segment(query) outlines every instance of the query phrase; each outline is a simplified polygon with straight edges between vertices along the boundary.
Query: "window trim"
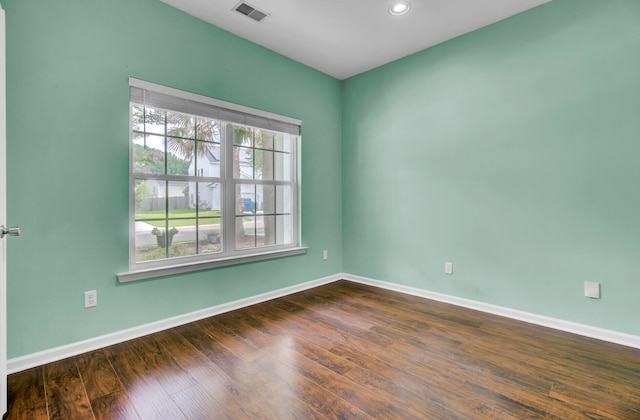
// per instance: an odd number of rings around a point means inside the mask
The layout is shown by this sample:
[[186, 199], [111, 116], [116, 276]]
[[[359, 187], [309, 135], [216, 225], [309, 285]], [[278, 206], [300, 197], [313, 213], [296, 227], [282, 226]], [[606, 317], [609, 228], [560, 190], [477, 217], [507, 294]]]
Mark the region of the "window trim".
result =
[[[292, 205], [293, 224], [292, 229], [293, 243], [242, 249], [229, 249], [223, 254], [206, 254], [142, 262], [135, 262], [135, 185], [136, 175], [132, 170], [133, 147], [129, 136], [129, 271], [117, 274], [118, 282], [126, 282], [212, 268], [301, 254], [306, 253], [307, 248], [301, 246], [299, 203], [300, 199], [300, 120], [172, 88], [137, 79], [129, 78], [130, 103], [140, 102], [146, 105], [208, 118], [218, 119], [223, 124], [240, 124], [295, 135], [297, 139], [292, 146], [292, 182], [285, 182], [292, 186], [294, 195]], [[223, 201], [223, 214], [231, 215], [221, 219], [221, 226], [226, 225], [224, 221], [230, 217], [235, 220], [234, 204], [228, 198], [235, 190], [235, 185], [241, 183], [270, 184], [270, 181], [252, 180], [237, 180], [233, 178], [227, 155], [221, 169], [225, 173], [224, 182], [227, 186]], [[228, 154], [232, 153], [229, 147], [222, 147], [223, 153]], [[158, 177], [169, 180], [175, 176], [166, 174]], [[221, 138], [221, 146], [231, 144], [225, 139]], [[132, 129], [130, 116], [129, 134]]]
[[303, 254], [307, 253], [308, 247], [300, 246], [285, 249], [257, 252], [212, 260], [169, 265], [161, 267], [148, 268], [120, 273], [116, 274], [120, 283], [166, 276], [204, 270], [214, 268], [247, 263]]

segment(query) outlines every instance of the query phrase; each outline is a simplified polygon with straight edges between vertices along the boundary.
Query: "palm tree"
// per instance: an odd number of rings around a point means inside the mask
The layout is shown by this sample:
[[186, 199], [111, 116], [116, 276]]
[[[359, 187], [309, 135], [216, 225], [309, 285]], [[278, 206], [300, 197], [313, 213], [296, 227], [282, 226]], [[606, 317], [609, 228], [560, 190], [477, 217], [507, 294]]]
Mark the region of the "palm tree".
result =
[[194, 151], [200, 156], [205, 156], [205, 153], [211, 142], [220, 142], [220, 125], [219, 121], [211, 119], [170, 112], [166, 112], [167, 140], [167, 151], [190, 160], [193, 159]]
[[216, 120], [153, 108], [147, 108], [140, 106], [134, 106], [132, 116], [133, 126], [134, 130], [141, 131], [144, 123], [156, 125], [163, 125], [166, 127], [167, 141], [167, 152], [171, 152], [185, 160], [190, 161], [194, 155], [194, 150], [200, 156], [204, 156], [207, 148], [211, 142], [219, 142], [220, 134], [220, 123]]

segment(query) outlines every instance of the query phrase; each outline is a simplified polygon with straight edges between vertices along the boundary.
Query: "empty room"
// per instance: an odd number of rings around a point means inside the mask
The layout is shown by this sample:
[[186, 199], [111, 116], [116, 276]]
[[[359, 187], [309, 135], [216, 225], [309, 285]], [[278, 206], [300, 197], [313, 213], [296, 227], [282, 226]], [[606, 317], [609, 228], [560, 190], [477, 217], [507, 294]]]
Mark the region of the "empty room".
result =
[[0, 85], [0, 409], [7, 419], [524, 419], [640, 419], [640, 187], [640, 2], [633, 0], [406, 0], [1, 0]]

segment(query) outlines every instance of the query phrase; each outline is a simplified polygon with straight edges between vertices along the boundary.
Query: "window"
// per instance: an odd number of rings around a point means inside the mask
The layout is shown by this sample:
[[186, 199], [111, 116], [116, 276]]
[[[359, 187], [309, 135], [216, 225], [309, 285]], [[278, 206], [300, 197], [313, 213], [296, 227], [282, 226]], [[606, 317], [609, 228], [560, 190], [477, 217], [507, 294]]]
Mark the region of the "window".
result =
[[297, 201], [297, 151], [301, 121], [134, 79], [130, 79], [130, 272], [117, 275], [121, 282], [247, 261], [302, 253], [306, 249], [299, 247]]

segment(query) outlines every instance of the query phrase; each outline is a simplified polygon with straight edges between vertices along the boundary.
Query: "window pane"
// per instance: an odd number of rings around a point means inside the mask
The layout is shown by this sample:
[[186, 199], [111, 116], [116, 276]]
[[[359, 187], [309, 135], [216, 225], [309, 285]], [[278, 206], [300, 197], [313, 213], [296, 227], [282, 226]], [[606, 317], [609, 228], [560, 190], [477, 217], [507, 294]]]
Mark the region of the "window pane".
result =
[[165, 111], [154, 108], [146, 108], [145, 119], [144, 131], [147, 133], [152, 133], [164, 135], [165, 133]]
[[242, 249], [255, 247], [255, 216], [249, 216], [246, 215], [242, 216], [236, 216], [236, 249]]
[[[197, 194], [198, 200], [197, 205], [199, 217], [219, 217], [221, 208], [221, 183], [199, 182], [197, 184]], [[192, 201], [191, 206], [194, 210], [196, 206], [194, 201]], [[189, 184], [195, 184], [194, 182]]]
[[235, 179], [253, 179], [253, 149], [242, 147], [234, 147], [233, 164], [234, 171], [233, 171]]
[[259, 135], [256, 136], [256, 147], [269, 150], [273, 150], [274, 138], [274, 133], [270, 131], [264, 130], [259, 130]]
[[[289, 140], [290, 135], [287, 135], [280, 133], [274, 133], [274, 150], [285, 152], [289, 152], [290, 151]], [[286, 140], [285, 138], [286, 135]]]
[[255, 213], [257, 209], [256, 196], [256, 184], [240, 184], [236, 186], [236, 215], [247, 214], [251, 214]]
[[291, 215], [280, 215], [275, 217], [276, 221], [276, 244], [288, 244], [293, 243], [293, 231], [292, 220], [293, 220]]
[[196, 128], [196, 138], [200, 140], [219, 143], [220, 141], [220, 125], [219, 121], [202, 117], [197, 117]]
[[255, 167], [255, 179], [269, 180], [273, 180], [274, 171], [274, 161], [273, 163], [274, 153], [271, 151], [257, 149], [254, 153]]
[[132, 130], [131, 136], [132, 144], [136, 144], [140, 145], [144, 144], [144, 134], [143, 134], [139, 132], [133, 132]]
[[280, 181], [291, 181], [291, 155], [287, 153], [275, 152], [274, 155], [274, 179]]
[[192, 255], [196, 255], [196, 211], [189, 206], [189, 196], [190, 192], [189, 183], [185, 181], [168, 181], [168, 199], [167, 197], [169, 234], [166, 239], [170, 243], [169, 252], [169, 257]]
[[198, 142], [198, 153], [195, 159], [192, 160], [190, 165], [189, 174], [197, 176], [208, 177], [220, 177], [221, 165], [220, 158], [221, 160], [221, 150], [220, 145], [202, 142]]
[[174, 112], [166, 112], [167, 134], [171, 136], [191, 139], [195, 139], [195, 117], [190, 115]]
[[158, 191], [164, 191], [165, 181], [137, 179], [135, 182], [135, 189], [134, 193], [135, 197], [135, 205], [136, 219], [162, 218], [166, 218], [165, 209], [165, 199], [158, 197]]
[[167, 200], [168, 212], [168, 216], [170, 219], [196, 217], [195, 210], [191, 208], [189, 201], [190, 193], [190, 187], [188, 181], [168, 181], [168, 196]]
[[[199, 253], [219, 252], [221, 249], [219, 245], [215, 247], [211, 246], [213, 244], [206, 234], [221, 233], [220, 218], [221, 198], [220, 183], [200, 182], [196, 183], [190, 182], [189, 194], [190, 206], [189, 214], [195, 215], [197, 211], [198, 218], [198, 232], [197, 236], [200, 238], [199, 247]], [[199, 198], [196, 205], [195, 197]]]
[[200, 239], [199, 246], [199, 253], [201, 254], [212, 253], [221, 251], [221, 242], [222, 236], [220, 218], [205, 218], [201, 219], [198, 219], [198, 230]]
[[276, 227], [275, 216], [256, 216], [256, 245], [259, 246], [274, 245], [276, 242]]
[[237, 146], [246, 146], [250, 147], [254, 146], [254, 130], [250, 127], [243, 126], [237, 125], [233, 125], [233, 144]]
[[275, 200], [276, 204], [276, 213], [280, 214], [284, 213], [288, 214], [292, 212], [291, 187], [289, 186], [282, 186], [278, 185], [276, 188]]
[[166, 258], [166, 252], [164, 238], [158, 239], [158, 234], [166, 230], [166, 182], [159, 180], [151, 180], [137, 179], [135, 182], [135, 203], [136, 207], [135, 220], [135, 256], [137, 262], [154, 260]]
[[256, 190], [257, 201], [258, 205], [258, 209], [264, 214], [271, 214], [275, 213], [275, 186], [271, 185], [257, 185]]
[[144, 131], [144, 107], [141, 105], [132, 105], [131, 110], [131, 124], [132, 130], [137, 131]]
[[133, 141], [133, 158], [132, 160], [134, 173], [161, 174], [165, 174], [165, 142], [163, 136], [149, 135], [135, 137]]
[[235, 201], [235, 215], [239, 215], [243, 214], [242, 197], [241, 193], [242, 187], [241, 185], [236, 185], [235, 189], [235, 193], [234, 197]]
[[188, 175], [189, 168], [192, 158], [195, 145], [195, 141], [172, 137], [167, 137], [167, 173], [173, 175]]
[[166, 201], [165, 197], [166, 185], [165, 181], [159, 180], [145, 180], [137, 179], [135, 186], [135, 196], [136, 220], [161, 219], [166, 219]]
[[185, 219], [173, 220], [171, 218], [168, 222], [170, 227], [167, 235], [165, 235], [165, 240], [168, 244], [168, 251], [169, 257], [178, 257], [183, 256], [196, 255], [197, 251], [196, 242], [196, 219]]
[[135, 258], [136, 262], [148, 261], [162, 259], [166, 258], [166, 249], [164, 241], [163, 243], [164, 238], [157, 239], [159, 237], [152, 232], [158, 233], [160, 230], [164, 231], [164, 228], [159, 228], [155, 225], [163, 226], [165, 222], [149, 221], [150, 222], [139, 221], [135, 221]]

